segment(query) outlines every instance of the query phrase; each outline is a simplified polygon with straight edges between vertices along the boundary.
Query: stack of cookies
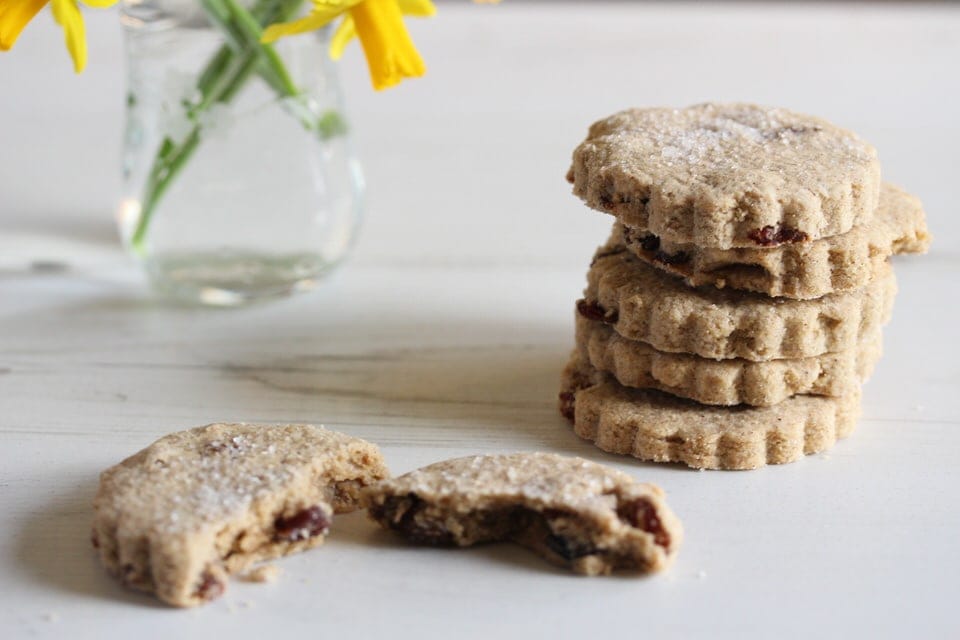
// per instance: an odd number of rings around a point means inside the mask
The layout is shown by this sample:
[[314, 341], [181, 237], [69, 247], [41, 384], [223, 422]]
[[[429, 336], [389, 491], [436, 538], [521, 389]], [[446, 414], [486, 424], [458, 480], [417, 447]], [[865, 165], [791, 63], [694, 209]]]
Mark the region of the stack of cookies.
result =
[[584, 298], [577, 302], [576, 349], [563, 375], [559, 406], [578, 434], [605, 450], [654, 461], [681, 462], [697, 468], [745, 469], [791, 461], [826, 448], [852, 431], [860, 413], [860, 389], [882, 352], [881, 327], [889, 318], [897, 285], [888, 258], [895, 253], [925, 253], [929, 243], [921, 202], [898, 188], [881, 182], [876, 150], [852, 133], [815, 117], [745, 104], [705, 104], [683, 109], [638, 109], [621, 112], [594, 124], [574, 153], [568, 179], [588, 206], [616, 217], [611, 237], [593, 256]]

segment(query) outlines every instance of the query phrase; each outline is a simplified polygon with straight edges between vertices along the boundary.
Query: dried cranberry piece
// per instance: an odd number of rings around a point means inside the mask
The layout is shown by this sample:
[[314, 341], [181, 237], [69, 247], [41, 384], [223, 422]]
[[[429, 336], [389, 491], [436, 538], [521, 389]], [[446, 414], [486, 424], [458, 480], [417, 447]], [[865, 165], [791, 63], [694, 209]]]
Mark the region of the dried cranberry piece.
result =
[[572, 560], [581, 557], [598, 553], [596, 548], [557, 534], [548, 534], [544, 540], [545, 545], [558, 555], [566, 560]]
[[653, 257], [653, 261], [669, 265], [684, 264], [690, 260], [690, 255], [686, 252], [682, 251], [672, 254], [667, 253], [663, 251], [656, 251]]
[[646, 532], [653, 534], [655, 543], [660, 546], [667, 547], [670, 543], [670, 536], [664, 528], [656, 512], [654, 505], [644, 497], [620, 504], [617, 509], [617, 516], [629, 524]]
[[748, 233], [748, 237], [756, 243], [762, 246], [769, 246], [775, 244], [775, 228], [769, 225], [759, 229], [752, 230]]
[[99, 549], [100, 545], [99, 537], [96, 529], [92, 529], [91, 534], [90, 540], [94, 549]]
[[436, 523], [414, 523], [411, 521], [402, 522], [398, 530], [411, 541], [415, 543], [436, 546], [445, 546], [452, 545], [454, 541], [452, 533]]
[[319, 506], [312, 506], [288, 517], [278, 517], [274, 523], [275, 532], [274, 539], [278, 541], [293, 542], [303, 540], [320, 535], [325, 534], [329, 529], [331, 522], [330, 516]]
[[644, 251], [653, 252], [658, 250], [660, 246], [660, 239], [657, 235], [649, 234], [644, 236], [640, 240], [640, 246]]
[[778, 231], [777, 238], [778, 243], [792, 243], [803, 242], [808, 239], [808, 234], [800, 230], [787, 227], [783, 227]]
[[579, 299], [576, 304], [578, 313], [584, 317], [591, 320], [604, 322], [610, 324], [616, 323], [618, 316], [617, 311], [606, 310], [595, 301], [588, 301], [584, 299]]
[[623, 237], [626, 244], [639, 245], [642, 250], [648, 252], [654, 252], [659, 249], [661, 242], [660, 238], [654, 234], [646, 233], [641, 236], [639, 230], [624, 226], [623, 229]]
[[396, 525], [396, 529], [402, 533], [413, 542], [438, 546], [454, 544], [453, 534], [439, 523], [428, 521], [418, 521], [417, 515], [427, 508], [427, 504], [415, 494], [411, 493], [405, 497], [411, 503]]
[[808, 238], [808, 234], [800, 230], [784, 226], [776, 227], [768, 225], [758, 229], [751, 230], [747, 235], [749, 239], [761, 246], [775, 246], [786, 243], [794, 243], [806, 241]]
[[205, 601], [211, 601], [221, 596], [225, 591], [225, 585], [209, 572], [204, 572], [201, 577], [200, 582], [195, 592], [195, 596]]

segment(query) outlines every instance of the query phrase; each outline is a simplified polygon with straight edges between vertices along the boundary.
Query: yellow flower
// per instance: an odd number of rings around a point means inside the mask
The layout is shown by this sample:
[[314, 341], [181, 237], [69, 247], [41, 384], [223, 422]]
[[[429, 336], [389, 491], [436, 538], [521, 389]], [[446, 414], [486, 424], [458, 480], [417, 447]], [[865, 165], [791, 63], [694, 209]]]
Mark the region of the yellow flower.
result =
[[[79, 73], [85, 68], [87, 57], [87, 50], [84, 23], [77, 0], [0, 0], [0, 50], [10, 50], [24, 28], [45, 5], [52, 2], [52, 10], [54, 17], [64, 30], [66, 46], [73, 60], [75, 71]], [[85, 5], [98, 8], [104, 8], [115, 4], [118, 0], [81, 0]]]
[[306, 16], [298, 20], [272, 25], [264, 31], [263, 42], [272, 42], [282, 37], [320, 28], [330, 23], [340, 16], [344, 17], [331, 40], [331, 57], [339, 58], [348, 42], [354, 37], [359, 37], [367, 61], [372, 83], [377, 91], [396, 85], [405, 78], [423, 76], [426, 68], [410, 37], [402, 18], [403, 14], [417, 16], [431, 16], [437, 11], [430, 0], [312, 0], [314, 9]]

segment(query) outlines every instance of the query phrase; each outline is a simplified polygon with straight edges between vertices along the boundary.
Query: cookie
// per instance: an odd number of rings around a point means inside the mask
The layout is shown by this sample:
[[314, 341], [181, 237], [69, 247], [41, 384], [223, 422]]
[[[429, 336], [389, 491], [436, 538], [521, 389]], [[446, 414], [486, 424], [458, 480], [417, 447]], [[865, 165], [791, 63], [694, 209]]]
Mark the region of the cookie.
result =
[[585, 141], [576, 148], [567, 178], [573, 185], [573, 191], [591, 207], [615, 215], [626, 225], [643, 228], [665, 241], [717, 248], [772, 246], [814, 240], [844, 233], [854, 226], [868, 222], [877, 206], [880, 182], [880, 166], [875, 149], [852, 133], [820, 119], [782, 109], [745, 104], [702, 104], [683, 109], [655, 108], [625, 110], [592, 125]]
[[606, 574], [618, 569], [653, 571], [665, 568], [675, 556], [683, 535], [680, 522], [667, 506], [659, 487], [637, 482], [627, 474], [583, 459], [540, 453], [467, 457], [441, 462], [377, 484], [363, 494], [362, 501], [372, 519], [412, 541], [423, 544], [466, 547], [477, 543], [510, 540], [525, 546], [552, 563], [586, 575]]
[[617, 332], [628, 339], [646, 342], [660, 351], [688, 353], [715, 359], [741, 358], [753, 361], [810, 357], [827, 353], [856, 349], [861, 340], [876, 333], [889, 317], [896, 290], [895, 278], [888, 262], [880, 265], [876, 277], [862, 289], [832, 294], [815, 300], [792, 300], [712, 287], [689, 288], [682, 280], [645, 263], [627, 250], [614, 233], [609, 242], [597, 251], [589, 272], [585, 298], [577, 303], [578, 312], [586, 318], [611, 323]]
[[829, 448], [840, 438], [848, 436], [854, 430], [860, 411], [860, 388], [843, 397], [796, 395], [770, 407], [719, 407], [701, 404], [655, 390], [626, 388], [574, 355], [564, 371], [559, 399], [561, 414], [573, 423], [575, 433], [605, 451], [657, 462], [680, 462], [694, 468], [711, 469], [754, 469], [765, 465], [786, 463]]
[[846, 233], [805, 243], [787, 244], [772, 248], [716, 249], [666, 242], [641, 227], [622, 227], [622, 236], [628, 249], [647, 263], [684, 278], [689, 286], [710, 285], [798, 299], [812, 299], [835, 292], [852, 290], [864, 287], [891, 254], [927, 252], [930, 240], [920, 200], [892, 185], [883, 184], [879, 207], [871, 223], [856, 226]]
[[576, 323], [577, 346], [582, 359], [598, 370], [608, 373], [623, 386], [656, 389], [705, 404], [729, 406], [743, 404], [754, 406], [771, 406], [798, 394], [844, 396], [853, 392], [871, 373], [882, 352], [882, 342], [880, 332], [864, 338], [855, 349], [799, 359], [785, 359], [757, 362], [741, 359], [714, 360], [687, 354], [660, 352], [646, 343], [625, 339], [607, 325], [578, 316]]
[[151, 593], [171, 605], [194, 606], [216, 598], [225, 590], [227, 575], [241, 572], [254, 563], [321, 545], [334, 514], [356, 510], [362, 488], [389, 475], [378, 448], [368, 442], [312, 425], [214, 424], [170, 434], [101, 474], [99, 490], [95, 498], [92, 541], [105, 568], [127, 586]]

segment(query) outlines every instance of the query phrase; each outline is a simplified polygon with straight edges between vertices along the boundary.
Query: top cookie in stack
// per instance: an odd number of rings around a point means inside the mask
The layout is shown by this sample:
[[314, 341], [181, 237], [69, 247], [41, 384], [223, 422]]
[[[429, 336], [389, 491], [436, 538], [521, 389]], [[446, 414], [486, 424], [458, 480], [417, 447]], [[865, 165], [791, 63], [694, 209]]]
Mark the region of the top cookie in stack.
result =
[[746, 468], [790, 460], [827, 447], [852, 429], [859, 409], [859, 388], [880, 353], [879, 327], [888, 318], [895, 285], [886, 259], [893, 253], [924, 252], [929, 242], [920, 201], [895, 187], [881, 184], [877, 151], [854, 134], [818, 118], [746, 104], [704, 104], [685, 109], [632, 109], [595, 123], [575, 151], [568, 179], [588, 206], [617, 216], [611, 238], [593, 259], [585, 298], [578, 303], [577, 351], [565, 374], [560, 410], [574, 421], [576, 431], [606, 449], [662, 461], [683, 461], [695, 467]]
[[620, 112], [591, 126], [586, 140], [575, 150], [568, 180], [574, 184], [574, 193], [595, 209], [612, 213], [624, 224], [649, 231], [666, 241], [719, 249], [764, 246], [824, 238], [849, 231], [855, 224], [870, 222], [879, 200], [880, 168], [875, 149], [852, 133], [813, 117], [745, 104], [719, 105], [707, 104], [684, 109], [636, 109]]

